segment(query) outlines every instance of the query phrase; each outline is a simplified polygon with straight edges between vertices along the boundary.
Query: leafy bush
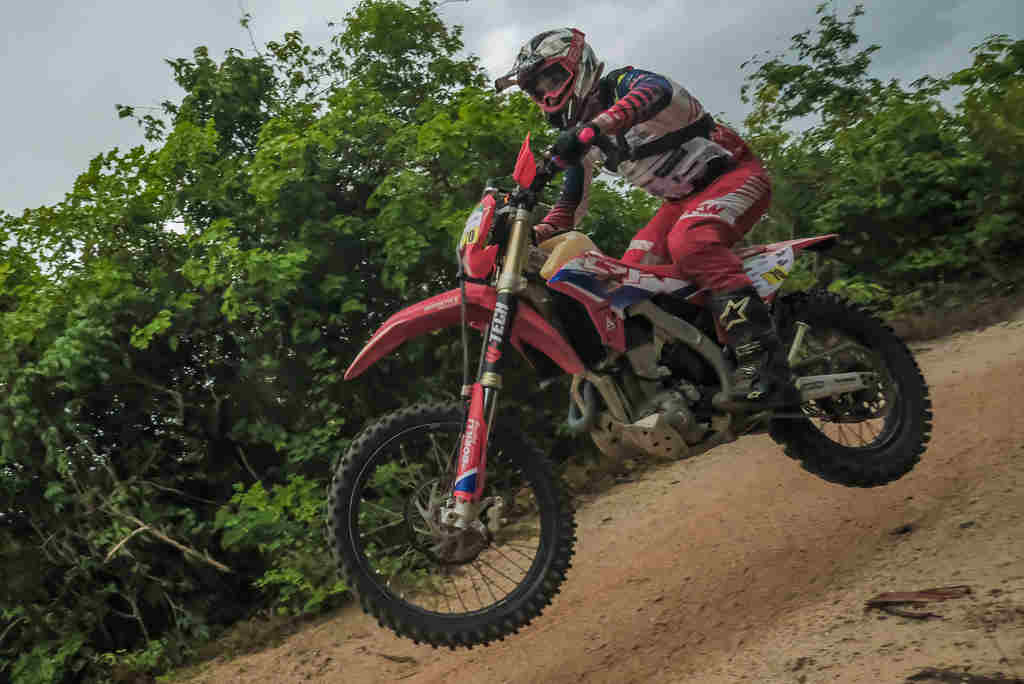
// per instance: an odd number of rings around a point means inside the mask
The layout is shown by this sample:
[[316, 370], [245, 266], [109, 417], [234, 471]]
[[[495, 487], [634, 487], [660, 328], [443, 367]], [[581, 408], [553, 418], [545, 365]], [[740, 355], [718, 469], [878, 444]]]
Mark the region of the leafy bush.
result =
[[[756, 67], [744, 88], [744, 98], [755, 106], [746, 123], [752, 144], [767, 161], [775, 179], [775, 199], [766, 224], [776, 235], [840, 233], [840, 247], [832, 253], [843, 262], [836, 288], [865, 303], [883, 305], [887, 298], [901, 308], [947, 283], [981, 279], [996, 291], [1019, 281], [1016, 256], [1024, 246], [1021, 230], [1024, 160], [1024, 42], [994, 35], [974, 49], [974, 65], [945, 77], [922, 77], [908, 88], [895, 81], [884, 83], [870, 75], [871, 57], [879, 45], [859, 49], [854, 23], [864, 10], [857, 6], [843, 22], [824, 4], [819, 7], [819, 29], [795, 35], [789, 53], [747, 63]], [[955, 85], [964, 88], [964, 97], [954, 109], [947, 108], [940, 97]], [[787, 129], [794, 118], [810, 116], [815, 123], [799, 134]]]
[[12, 664], [10, 675], [12, 684], [56, 684], [76, 675], [87, 665], [87, 658], [81, 653], [85, 638], [82, 634], [72, 634], [66, 639], [56, 642], [49, 642], [36, 645], [32, 650], [22, 655]]
[[214, 525], [223, 532], [222, 541], [224, 548], [232, 550], [255, 548], [264, 558], [263, 563], [268, 569], [254, 582], [266, 595], [276, 612], [298, 614], [318, 612], [337, 603], [347, 592], [348, 586], [337, 576], [324, 535], [325, 483], [293, 474], [285, 485], [273, 485], [268, 491], [260, 481], [247, 488], [238, 485], [229, 505], [219, 509]]

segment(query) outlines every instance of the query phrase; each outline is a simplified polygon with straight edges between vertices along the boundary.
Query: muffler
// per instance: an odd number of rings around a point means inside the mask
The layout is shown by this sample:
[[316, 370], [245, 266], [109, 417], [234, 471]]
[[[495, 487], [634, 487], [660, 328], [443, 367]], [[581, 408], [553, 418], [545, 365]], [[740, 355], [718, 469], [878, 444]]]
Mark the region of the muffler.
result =
[[849, 372], [843, 373], [800, 377], [794, 383], [804, 402], [856, 391], [868, 388], [877, 382], [877, 374], [866, 372]]
[[[795, 380], [794, 384], [800, 395], [800, 403], [848, 393], [869, 388], [877, 385], [877, 374], [869, 372], [849, 372], [843, 373], [800, 377]], [[725, 411], [748, 410], [767, 407], [754, 401], [736, 401], [731, 399], [721, 391], [714, 395], [712, 402], [714, 408]]]

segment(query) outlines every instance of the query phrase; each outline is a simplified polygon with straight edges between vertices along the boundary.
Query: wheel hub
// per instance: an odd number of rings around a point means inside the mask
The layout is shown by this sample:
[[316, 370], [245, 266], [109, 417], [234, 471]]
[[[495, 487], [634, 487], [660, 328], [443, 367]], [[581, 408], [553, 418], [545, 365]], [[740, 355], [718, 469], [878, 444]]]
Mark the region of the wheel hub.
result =
[[421, 485], [407, 502], [405, 513], [406, 523], [412, 535], [416, 547], [441, 565], [457, 565], [472, 562], [490, 543], [488, 529], [477, 519], [462, 528], [455, 526], [458, 517], [454, 509], [454, 498], [446, 493], [439, 480], [432, 480]]

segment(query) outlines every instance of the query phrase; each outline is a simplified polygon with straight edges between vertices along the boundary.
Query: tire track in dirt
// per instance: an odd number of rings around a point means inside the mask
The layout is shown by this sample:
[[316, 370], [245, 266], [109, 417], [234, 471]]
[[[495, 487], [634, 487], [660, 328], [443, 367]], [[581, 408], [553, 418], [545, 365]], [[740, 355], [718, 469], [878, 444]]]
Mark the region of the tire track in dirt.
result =
[[364, 616], [344, 615], [297, 634], [279, 647], [214, 666], [193, 681], [262, 681], [441, 682], [456, 677], [462, 682], [692, 682], [711, 663], [746, 647], [782, 618], [808, 606], [840, 587], [887, 547], [893, 527], [938, 516], [943, 506], [1024, 439], [1024, 329], [999, 326], [936, 343], [918, 359], [932, 388], [935, 416], [933, 442], [916, 470], [896, 483], [876, 489], [848, 489], [821, 481], [785, 457], [766, 436], [746, 438], [698, 458], [650, 471], [586, 504], [578, 511], [579, 539], [576, 561], [562, 592], [541, 618], [516, 636], [487, 648], [456, 652], [438, 651], [395, 638]]

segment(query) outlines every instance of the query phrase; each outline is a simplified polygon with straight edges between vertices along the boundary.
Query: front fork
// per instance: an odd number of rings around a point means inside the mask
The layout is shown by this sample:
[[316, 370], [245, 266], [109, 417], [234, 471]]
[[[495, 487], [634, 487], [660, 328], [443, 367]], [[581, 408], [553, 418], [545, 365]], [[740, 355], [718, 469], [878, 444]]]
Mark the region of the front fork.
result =
[[496, 414], [498, 394], [502, 386], [502, 370], [507, 344], [507, 332], [511, 329], [517, 310], [517, 296], [526, 286], [522, 275], [529, 247], [530, 212], [519, 208], [512, 226], [504, 262], [498, 278], [498, 293], [491, 321], [486, 333], [477, 380], [468, 390], [469, 409], [457, 455], [457, 466], [453, 495], [455, 500], [453, 525], [463, 530], [478, 517], [486, 473], [486, 454], [490, 431]]

